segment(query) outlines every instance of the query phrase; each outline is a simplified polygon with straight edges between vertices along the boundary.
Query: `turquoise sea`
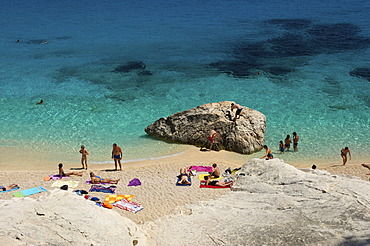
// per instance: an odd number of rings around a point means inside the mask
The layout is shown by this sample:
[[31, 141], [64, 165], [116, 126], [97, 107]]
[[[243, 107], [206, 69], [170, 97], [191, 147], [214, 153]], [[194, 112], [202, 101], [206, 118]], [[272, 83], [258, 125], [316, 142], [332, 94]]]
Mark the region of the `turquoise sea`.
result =
[[[266, 143], [277, 153], [278, 142], [296, 130], [301, 139], [298, 153], [286, 153], [283, 158], [289, 162], [318, 160], [340, 161], [339, 150], [348, 145], [355, 160], [369, 159], [370, 133], [370, 0], [315, 0], [271, 1], [229, 0], [201, 1], [197, 0], [149, 1], [106, 1], [88, 0], [77, 1], [15, 0], [1, 2], [0, 15], [0, 148], [16, 160], [24, 151], [34, 152], [52, 162], [79, 161], [78, 147], [83, 143], [90, 153], [90, 163], [101, 163], [110, 161], [111, 144], [115, 142], [124, 149], [124, 160], [144, 159], [174, 154], [183, 151], [186, 147], [157, 140], [147, 136], [143, 129], [155, 120], [202, 104], [227, 100], [261, 111], [267, 118]], [[42, 98], [44, 105], [36, 105]], [[5, 164], [0, 155], [0, 166]], [[120, 65], [123, 71], [115, 71]]]

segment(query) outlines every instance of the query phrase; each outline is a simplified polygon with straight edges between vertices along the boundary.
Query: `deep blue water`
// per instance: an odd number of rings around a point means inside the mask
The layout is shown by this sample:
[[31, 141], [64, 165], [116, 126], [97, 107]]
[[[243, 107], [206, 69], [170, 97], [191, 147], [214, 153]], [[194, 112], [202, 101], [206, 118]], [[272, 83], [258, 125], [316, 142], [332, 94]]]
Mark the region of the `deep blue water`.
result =
[[[148, 125], [159, 118], [206, 103], [229, 100], [260, 111], [267, 116], [266, 143], [276, 152], [279, 141], [295, 130], [301, 137], [300, 152], [283, 155], [290, 162], [315, 159], [336, 160], [341, 147], [349, 146], [356, 158], [364, 159], [369, 157], [370, 121], [370, 60], [370, 2], [357, 0], [353, 1], [194, 1], [35, 1], [2, 1], [0, 11], [0, 41], [2, 52], [0, 59], [0, 145], [3, 149], [22, 148], [37, 152], [50, 161], [78, 160], [79, 145], [84, 144], [91, 153], [90, 160], [94, 162], [109, 161], [111, 144], [115, 142], [124, 148], [125, 160], [165, 155], [181, 151], [182, 147], [147, 137], [143, 130]], [[123, 72], [113, 72], [117, 67], [134, 61], [143, 63], [146, 68]], [[44, 105], [35, 105], [40, 99], [44, 99]]]

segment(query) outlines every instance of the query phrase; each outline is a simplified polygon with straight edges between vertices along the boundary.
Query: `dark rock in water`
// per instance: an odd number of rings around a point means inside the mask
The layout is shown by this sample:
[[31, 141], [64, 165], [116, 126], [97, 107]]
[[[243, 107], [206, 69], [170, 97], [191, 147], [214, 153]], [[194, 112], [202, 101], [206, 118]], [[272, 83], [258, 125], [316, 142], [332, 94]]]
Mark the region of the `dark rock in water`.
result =
[[236, 123], [231, 120], [234, 113], [230, 114], [230, 107], [232, 102], [226, 101], [216, 103], [209, 103], [159, 119], [146, 128], [145, 132], [155, 137], [174, 142], [194, 145], [202, 147], [209, 146], [208, 134], [214, 128], [222, 138], [218, 140], [220, 149], [224, 149], [245, 154], [249, 154], [261, 150], [264, 143], [264, 135], [266, 128], [266, 116], [257, 111], [243, 106], [242, 114], [240, 118], [236, 120]]
[[119, 72], [126, 73], [130, 72], [134, 70], [143, 70], [147, 67], [146, 66], [144, 62], [132, 61], [131, 62], [127, 62], [125, 65], [121, 65], [115, 68], [113, 72]]
[[[256, 70], [264, 70], [272, 75], [283, 75], [289, 73], [306, 62], [301, 62], [313, 55], [322, 54], [331, 54], [351, 50], [364, 49], [370, 46], [370, 38], [364, 37], [360, 35], [361, 29], [357, 26], [350, 23], [342, 23], [313, 25], [310, 20], [304, 19], [272, 19], [265, 22], [270, 24], [283, 26], [287, 31], [276, 37], [261, 41], [252, 42], [243, 40], [235, 44], [232, 48], [230, 60], [218, 61], [210, 64], [211, 67], [236, 77], [244, 77], [254, 75]], [[293, 57], [296, 62], [287, 64], [284, 67], [275, 61], [279, 60], [292, 60]], [[366, 73], [359, 74], [354, 76], [361, 76], [370, 79]]]
[[223, 72], [234, 76], [235, 77], [243, 77], [252, 75], [252, 74], [249, 69], [254, 69], [258, 68], [258, 67], [257, 63], [253, 63], [252, 61], [241, 61], [235, 60], [237, 61], [221, 61], [209, 64], [210, 67], [215, 68]]
[[269, 67], [265, 69], [263, 69], [267, 72], [273, 75], [282, 76], [294, 71], [293, 69], [285, 67]]
[[325, 24], [315, 25], [308, 32], [312, 39], [312, 43], [317, 51], [317, 53], [332, 53], [339, 52], [343, 50], [349, 50], [362, 49], [368, 47], [370, 43], [370, 39], [363, 37], [359, 35], [360, 31], [359, 27], [350, 23], [336, 23], [334, 24]]
[[355, 76], [364, 78], [368, 80], [369, 82], [370, 80], [370, 68], [357, 68], [350, 72], [351, 77], [352, 76]]
[[266, 21], [268, 24], [279, 25], [286, 29], [290, 30], [291, 29], [303, 29], [307, 28], [311, 25], [311, 21], [307, 19], [273, 19]]
[[279, 57], [304, 56], [311, 55], [315, 53], [315, 52], [312, 48], [312, 47], [303, 36], [294, 34], [289, 34], [289, 33], [283, 35], [279, 37], [268, 40], [268, 42], [272, 44], [272, 48], [275, 52], [275, 57]]
[[141, 70], [143, 71], [139, 71], [137, 74], [140, 76], [151, 76], [152, 74], [153, 73], [148, 70]]

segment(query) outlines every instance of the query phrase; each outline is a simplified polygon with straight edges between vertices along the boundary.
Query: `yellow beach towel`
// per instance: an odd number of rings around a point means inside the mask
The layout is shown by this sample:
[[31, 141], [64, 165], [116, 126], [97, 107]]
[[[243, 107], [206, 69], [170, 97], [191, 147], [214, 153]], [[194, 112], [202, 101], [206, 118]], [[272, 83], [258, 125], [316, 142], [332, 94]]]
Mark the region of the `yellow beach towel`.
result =
[[[205, 176], [209, 176], [209, 174], [199, 174], [198, 176], [199, 180], [202, 180], [200, 181], [205, 180]], [[221, 177], [217, 178], [211, 180], [219, 180], [223, 178]]]
[[119, 201], [124, 198], [129, 201], [131, 201], [134, 196], [135, 195], [107, 195], [105, 199], [105, 202], [111, 203], [115, 203], [115, 202]]

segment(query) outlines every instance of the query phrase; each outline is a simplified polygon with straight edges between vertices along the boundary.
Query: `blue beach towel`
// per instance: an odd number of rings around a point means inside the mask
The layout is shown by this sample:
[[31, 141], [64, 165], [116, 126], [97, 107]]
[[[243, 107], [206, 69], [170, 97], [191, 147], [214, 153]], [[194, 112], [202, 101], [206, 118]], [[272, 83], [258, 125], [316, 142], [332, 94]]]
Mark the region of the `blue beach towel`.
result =
[[1, 191], [0, 192], [1, 193], [12, 191], [19, 189], [19, 186], [18, 188], [14, 188], [9, 190]]
[[89, 191], [90, 192], [96, 192], [111, 193], [115, 193], [115, 191], [117, 188], [116, 186], [112, 186], [106, 187], [99, 185], [92, 185]]
[[36, 187], [20, 191], [13, 193], [13, 196], [18, 197], [25, 197], [33, 194], [40, 193], [46, 191], [48, 191], [41, 186], [37, 186], [39, 187]]

